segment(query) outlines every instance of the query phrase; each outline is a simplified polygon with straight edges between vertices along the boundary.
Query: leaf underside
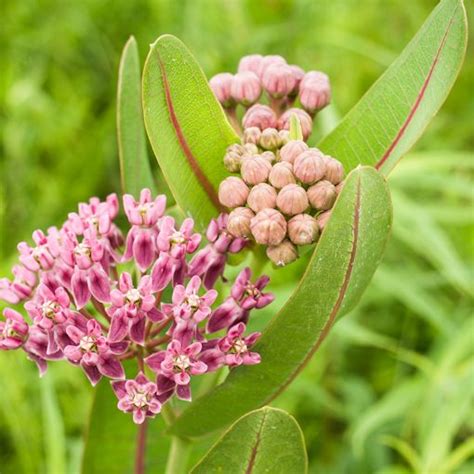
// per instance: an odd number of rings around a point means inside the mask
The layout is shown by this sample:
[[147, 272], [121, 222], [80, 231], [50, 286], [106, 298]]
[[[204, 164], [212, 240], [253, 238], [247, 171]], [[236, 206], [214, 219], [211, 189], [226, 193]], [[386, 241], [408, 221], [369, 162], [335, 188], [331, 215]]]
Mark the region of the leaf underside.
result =
[[147, 187], [156, 192], [153, 180], [148, 156], [141, 101], [141, 82], [139, 57], [137, 43], [133, 36], [125, 44], [120, 63], [117, 96], [117, 133], [122, 191], [137, 196], [142, 188]]
[[262, 473], [285, 474], [290, 472], [296, 474], [303, 474], [307, 472], [307, 459], [302, 432], [295, 420], [284, 411], [267, 407], [249, 413], [241, 418], [225, 433], [191, 472], [193, 474], [211, 474], [215, 473], [238, 474], [258, 474]]
[[331, 133], [324, 138], [318, 145], [324, 152], [336, 157], [344, 164], [346, 170], [351, 170], [360, 164], [373, 165], [386, 176], [396, 164], [418, 139], [445, 100], [454, 83], [463, 62], [467, 41], [467, 34], [465, 10], [461, 0], [442, 0], [434, 10], [418, 32], [402, 53]]
[[381, 259], [391, 226], [391, 201], [385, 180], [373, 167], [359, 167], [350, 174], [333, 210], [332, 217], [325, 229], [300, 283], [286, 304], [270, 323], [254, 349], [261, 354], [262, 362], [256, 366], [242, 367], [232, 370], [225, 382], [208, 395], [195, 401], [177, 420], [171, 431], [184, 436], [195, 437], [225, 426], [246, 412], [268, 404], [275, 397], [294, 379], [323, 341], [337, 318], [354, 307], [370, 280]]
[[215, 98], [199, 65], [181, 41], [170, 35], [163, 35], [152, 45], [145, 65], [143, 77], [143, 105], [146, 129], [154, 152], [177, 203], [185, 213], [193, 217], [200, 229], [204, 228], [222, 209], [217, 196], [218, 185], [227, 175], [222, 161], [228, 145], [238, 142], [239, 138], [229, 124], [221, 107]]

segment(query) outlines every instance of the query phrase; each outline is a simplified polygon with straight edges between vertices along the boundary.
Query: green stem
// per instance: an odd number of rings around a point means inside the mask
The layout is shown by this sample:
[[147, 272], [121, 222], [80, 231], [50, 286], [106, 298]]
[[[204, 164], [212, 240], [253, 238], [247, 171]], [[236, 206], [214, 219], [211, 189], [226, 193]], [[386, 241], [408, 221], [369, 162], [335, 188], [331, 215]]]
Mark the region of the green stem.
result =
[[191, 445], [190, 442], [179, 437], [173, 435], [167, 463], [165, 474], [186, 474], [187, 470], [187, 464], [190, 452]]
[[267, 257], [263, 246], [259, 245], [256, 245], [253, 251], [252, 259], [250, 265], [251, 268], [255, 277], [257, 277], [261, 275], [264, 268], [268, 262], [268, 257]]

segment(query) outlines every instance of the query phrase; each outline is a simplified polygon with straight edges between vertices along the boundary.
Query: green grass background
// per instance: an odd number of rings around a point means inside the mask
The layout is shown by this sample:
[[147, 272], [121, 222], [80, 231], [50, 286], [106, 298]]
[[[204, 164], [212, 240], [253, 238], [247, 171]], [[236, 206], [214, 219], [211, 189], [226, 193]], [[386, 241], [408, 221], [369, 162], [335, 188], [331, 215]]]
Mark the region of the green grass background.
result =
[[[81, 0], [4, 0], [0, 8], [1, 19], [0, 38], [0, 274], [7, 275], [16, 255], [16, 242], [29, 238], [34, 229], [60, 224], [81, 199], [120, 190], [115, 131], [115, 96], [119, 55], [130, 33], [139, 41], [142, 62], [153, 39], [164, 33], [176, 34], [188, 45], [208, 74], [235, 69], [240, 56], [255, 52], [280, 54], [305, 68], [322, 69], [330, 75], [333, 88], [333, 106], [316, 125], [315, 140], [349, 110], [404, 47], [436, 4], [435, 0], [188, 0]], [[358, 309], [338, 324], [316, 357], [275, 405], [294, 413], [305, 433], [311, 472], [329, 474], [469, 473], [473, 469], [474, 388], [473, 263], [473, 239], [474, 51], [470, 46], [463, 70], [448, 100], [419, 143], [390, 176], [394, 205], [394, 232], [382, 264]], [[34, 473], [57, 474], [78, 472], [82, 434], [92, 392], [79, 371], [64, 364], [53, 364], [47, 376], [39, 382], [35, 368], [19, 354], [4, 353], [0, 355], [0, 473]], [[277, 289], [282, 298], [291, 290], [282, 284]]]

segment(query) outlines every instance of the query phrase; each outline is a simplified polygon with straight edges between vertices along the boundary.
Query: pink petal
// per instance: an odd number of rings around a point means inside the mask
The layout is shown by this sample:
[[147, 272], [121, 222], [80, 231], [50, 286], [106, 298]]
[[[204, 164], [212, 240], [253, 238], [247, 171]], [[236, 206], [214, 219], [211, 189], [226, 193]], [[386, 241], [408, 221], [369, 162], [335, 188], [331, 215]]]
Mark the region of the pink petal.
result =
[[147, 270], [153, 261], [155, 257], [155, 251], [152, 239], [149, 233], [145, 231], [138, 234], [133, 244], [133, 254], [135, 258], [138, 268], [142, 271]]
[[76, 269], [73, 274], [71, 281], [71, 287], [75, 302], [78, 309], [80, 309], [86, 305], [90, 298], [90, 294], [89, 287], [87, 283], [87, 279], [85, 273], [78, 269]]
[[177, 397], [182, 400], [187, 401], [191, 401], [192, 397], [191, 396], [191, 392], [189, 384], [187, 385], [178, 385], [176, 391]]
[[145, 335], [145, 325], [146, 321], [144, 317], [143, 317], [132, 323], [132, 324], [130, 328], [130, 336], [132, 340], [138, 344], [143, 345], [144, 345]]
[[117, 379], [121, 379], [125, 377], [125, 375], [123, 367], [119, 361], [113, 358], [104, 358], [99, 360], [98, 367], [99, 371], [104, 375], [111, 378]]
[[90, 270], [88, 275], [89, 287], [90, 291], [95, 298], [102, 303], [106, 303], [110, 302], [110, 284], [109, 279], [107, 275], [103, 269], [98, 265], [94, 265]]
[[128, 322], [125, 317], [118, 315], [120, 316], [113, 316], [111, 324], [109, 331], [108, 338], [110, 342], [119, 342], [123, 340], [126, 336], [128, 332]]

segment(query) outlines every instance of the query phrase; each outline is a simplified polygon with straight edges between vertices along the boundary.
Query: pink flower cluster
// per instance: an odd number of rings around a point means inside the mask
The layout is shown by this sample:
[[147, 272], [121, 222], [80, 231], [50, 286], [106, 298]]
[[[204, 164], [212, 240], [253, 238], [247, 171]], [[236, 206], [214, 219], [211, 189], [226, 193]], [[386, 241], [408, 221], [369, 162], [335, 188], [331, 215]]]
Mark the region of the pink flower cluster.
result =
[[[118, 409], [132, 414], [135, 422], [140, 423], [160, 412], [162, 405], [174, 394], [182, 400], [191, 400], [190, 381], [192, 376], [216, 370], [220, 367], [259, 363], [261, 357], [250, 349], [261, 334], [255, 333], [245, 336], [250, 310], [261, 308], [272, 302], [273, 295], [263, 291], [269, 280], [264, 276], [253, 282], [249, 268], [242, 270], [226, 298], [220, 298], [214, 286], [224, 272], [228, 255], [242, 250], [248, 240], [233, 236], [226, 230], [228, 215], [222, 215], [210, 223], [207, 232], [207, 245], [200, 247], [202, 236], [193, 230], [194, 222], [188, 217], [179, 227], [172, 217], [164, 215], [167, 201], [164, 196], [152, 197], [150, 190], [143, 189], [137, 202], [132, 195], [123, 195], [124, 210], [130, 226], [125, 238], [114, 221], [120, 211], [117, 196], [112, 194], [104, 202], [96, 198], [79, 205], [78, 213], [71, 213], [61, 228], [50, 227], [46, 234], [36, 230], [33, 235], [34, 246], [23, 242], [18, 245], [19, 263], [13, 267], [14, 280], [0, 279], [0, 298], [10, 304], [23, 303], [28, 318], [12, 308], [3, 309], [4, 321], [0, 321], [0, 350], [22, 349], [38, 366], [41, 376], [46, 370], [48, 361], [62, 359], [80, 367], [94, 386], [104, 377], [112, 379], [112, 386], [119, 400]], [[135, 378], [127, 380], [122, 363], [126, 359], [138, 360], [139, 372]], [[145, 366], [157, 376], [153, 381], [148, 378]]]
[[[291, 116], [295, 114], [300, 119], [304, 140], [308, 138], [312, 130], [312, 119], [317, 112], [329, 104], [331, 95], [330, 81], [327, 75], [319, 71], [312, 71], [306, 72], [298, 66], [288, 64], [284, 58], [278, 55], [263, 56], [258, 54], [254, 54], [241, 58], [237, 74], [223, 73], [215, 75], [210, 81], [210, 85], [217, 98], [230, 116], [234, 119], [237, 105], [241, 105], [247, 110], [242, 120], [243, 128], [253, 130], [252, 134], [257, 135], [257, 130], [262, 132], [269, 128], [274, 132], [279, 132], [279, 139], [283, 144], [288, 135]], [[269, 149], [265, 144], [267, 138], [263, 133], [256, 141], [261, 147]], [[262, 95], [266, 91], [268, 105], [258, 102]]]

